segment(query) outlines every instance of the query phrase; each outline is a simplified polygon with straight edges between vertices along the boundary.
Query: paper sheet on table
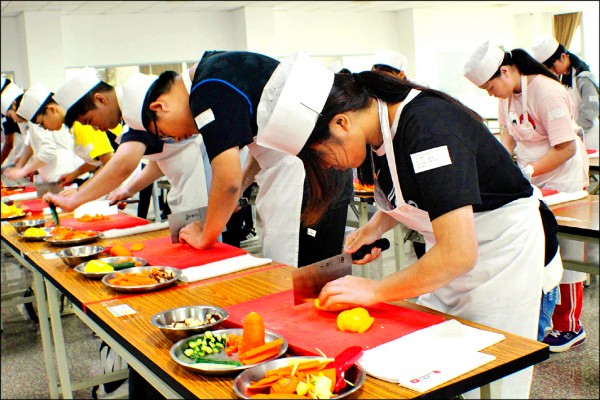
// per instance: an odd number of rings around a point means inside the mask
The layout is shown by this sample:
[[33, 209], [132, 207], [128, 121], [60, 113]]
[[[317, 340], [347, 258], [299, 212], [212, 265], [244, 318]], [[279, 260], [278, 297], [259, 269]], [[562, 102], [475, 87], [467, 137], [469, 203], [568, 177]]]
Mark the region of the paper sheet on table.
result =
[[580, 191], [571, 193], [559, 192], [559, 193], [543, 197], [540, 199], [548, 205], [546, 206], [552, 206], [558, 204], [567, 202], [581, 199], [587, 197], [588, 193], [585, 189]]
[[594, 151], [590, 153], [588, 149], [588, 158], [599, 158], [600, 152], [598, 151]]
[[98, 200], [85, 203], [80, 206], [74, 210], [74, 218], [80, 218], [87, 214], [91, 216], [98, 215], [113, 215], [118, 213], [118, 209], [117, 205], [110, 206], [108, 200]]
[[103, 238], [107, 239], [114, 238], [131, 235], [148, 232], [159, 230], [163, 229], [168, 228], [168, 221], [165, 221], [157, 223], [152, 223], [129, 228], [117, 229], [113, 229], [107, 230], [102, 233]]
[[34, 192], [29, 192], [19, 193], [11, 195], [6, 196], [2, 196], [2, 200], [5, 201], [17, 201], [34, 199], [39, 197], [36, 191], [32, 191]]
[[240, 271], [246, 269], [268, 264], [272, 262], [272, 260], [268, 258], [260, 258], [247, 254], [194, 267], [189, 267], [183, 270], [180, 280], [186, 282], [193, 282]]
[[418, 391], [425, 391], [467, 372], [495, 359], [495, 357], [478, 352], [482, 349], [504, 340], [504, 335], [467, 326], [455, 320], [449, 320], [412, 333], [364, 352], [363, 357], [358, 361], [368, 374], [377, 378], [397, 383]]

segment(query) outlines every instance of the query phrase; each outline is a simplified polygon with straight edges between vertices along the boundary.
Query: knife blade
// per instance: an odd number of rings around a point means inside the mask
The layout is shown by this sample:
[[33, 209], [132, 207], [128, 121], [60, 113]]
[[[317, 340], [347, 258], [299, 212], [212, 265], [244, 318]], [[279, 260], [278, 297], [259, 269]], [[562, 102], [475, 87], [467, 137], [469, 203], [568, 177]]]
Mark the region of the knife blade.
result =
[[60, 193], [63, 189], [64, 188], [60, 186], [59, 182], [44, 182], [42, 183], [35, 183], [34, 185], [36, 189], [37, 193], [40, 197], [49, 192], [56, 194]]
[[304, 267], [298, 268], [292, 272], [294, 303], [296, 305], [306, 302], [313, 301], [317, 298], [323, 287], [329, 282], [344, 276], [352, 274], [352, 260], [349, 254], [342, 253], [342, 254], [331, 257]]
[[180, 229], [194, 221], [201, 221], [203, 224], [206, 218], [206, 213], [207, 207], [202, 207], [200, 208], [194, 209], [182, 212], [169, 214], [167, 218], [168, 219], [170, 235], [172, 243], [179, 243], [179, 233]]

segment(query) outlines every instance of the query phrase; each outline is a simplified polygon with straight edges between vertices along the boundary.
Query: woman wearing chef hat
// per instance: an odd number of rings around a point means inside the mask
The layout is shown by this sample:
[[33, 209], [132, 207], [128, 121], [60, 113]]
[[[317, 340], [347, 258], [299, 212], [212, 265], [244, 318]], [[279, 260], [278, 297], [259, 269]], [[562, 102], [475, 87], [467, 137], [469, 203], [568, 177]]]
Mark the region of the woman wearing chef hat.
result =
[[[502, 127], [502, 142], [507, 149], [516, 154], [518, 165], [535, 186], [553, 189], [563, 192], [579, 192], [588, 185], [588, 159], [585, 146], [578, 135], [581, 129], [573, 119], [574, 107], [573, 101], [555, 75], [523, 50], [516, 49], [508, 53], [486, 42], [475, 51], [465, 66], [464, 75], [473, 83], [499, 99], [499, 121]], [[561, 335], [553, 331], [543, 340], [549, 343], [551, 352], [565, 351], [572, 347], [583, 343], [586, 335], [578, 320], [582, 307], [578, 307], [579, 312], [570, 313], [570, 323], [561, 324], [561, 328], [570, 327]], [[585, 274], [571, 271], [564, 271], [561, 283], [574, 283], [585, 279]], [[582, 299], [581, 288], [567, 291], [561, 286], [561, 302], [565, 294], [572, 293], [574, 298]], [[573, 245], [560, 238], [560, 243], [563, 255]], [[552, 295], [545, 289], [546, 297]]]
[[570, 52], [552, 36], [548, 35], [537, 39], [532, 46], [532, 54], [536, 60], [543, 64], [559, 76], [560, 81], [565, 85], [575, 104], [575, 117], [577, 124], [583, 128], [586, 147], [591, 150], [599, 151], [599, 119], [598, 80], [590, 70], [589, 66], [574, 54]]
[[[478, 115], [445, 94], [379, 73], [367, 71], [356, 74], [336, 74], [334, 80], [318, 82], [318, 90], [309, 84], [318, 73], [295, 69], [293, 59], [289, 65], [282, 64], [274, 73], [284, 84], [273, 79], [274, 89], [264, 89], [276, 95], [263, 100], [268, 111], [265, 125], [258, 135], [257, 144], [297, 155], [303, 160], [311, 189], [309, 203], [303, 215], [306, 222], [318, 219], [335, 188], [323, 179], [323, 169], [330, 167], [345, 169], [356, 167], [366, 159], [371, 159], [376, 176], [375, 197], [379, 210], [366, 225], [348, 236], [345, 251], [352, 253], [365, 244], [372, 243], [400, 222], [425, 236], [428, 252], [413, 264], [378, 281], [348, 275], [328, 283], [318, 298], [328, 308], [340, 303], [367, 305], [419, 296], [419, 303], [443, 312], [534, 339], [537, 331], [544, 264], [544, 233], [539, 211], [540, 201], [533, 196], [533, 190], [501, 145], [489, 132]], [[507, 398], [527, 398], [533, 372], [529, 368], [502, 380], [500, 393]], [[381, 249], [374, 249], [357, 264], [365, 264], [380, 256]], [[285, 114], [305, 118], [306, 124], [285, 123]], [[372, 151], [365, 152], [365, 144], [370, 144]]]
[[408, 63], [406, 56], [399, 52], [393, 50], [381, 49], [375, 53], [373, 62], [372, 71], [378, 71], [390, 74], [400, 79], [406, 79], [406, 70]]
[[[342, 248], [348, 204], [352, 195], [351, 189], [347, 198], [340, 193], [328, 206], [346, 203], [339, 207], [331, 207], [321, 221], [313, 221], [312, 226], [301, 226], [300, 217], [304, 193], [304, 170], [299, 159], [261, 146], [254, 141], [263, 113], [259, 103], [264, 94], [265, 85], [280, 62], [272, 58], [251, 52], [222, 52], [213, 51], [204, 53], [199, 62], [190, 71], [179, 76], [168, 72], [162, 74], [149, 92], [145, 104], [144, 126], [148, 131], [161, 136], [169, 136], [180, 140], [194, 133], [202, 135], [212, 165], [212, 181], [205, 225], [193, 223], [180, 230], [180, 237], [195, 248], [208, 248], [212, 246], [237, 205], [240, 193], [256, 179], [259, 190], [256, 200], [256, 208], [263, 225], [261, 241], [264, 256], [293, 266], [303, 266], [339, 254]], [[328, 171], [330, 182], [338, 181], [346, 188], [353, 175]], [[243, 172], [240, 166], [240, 148], [247, 144], [250, 152]], [[287, 118], [299, 124], [305, 123], [291, 115]], [[326, 69], [330, 81], [334, 74]], [[246, 66], [242, 72], [240, 65]], [[315, 245], [304, 245], [311, 242]]]
[[[25, 123], [28, 134], [26, 141], [32, 152], [31, 160], [22, 166], [20, 161], [18, 166], [7, 169], [2, 173], [11, 179], [20, 179], [30, 175], [37, 171], [35, 180], [39, 182], [57, 182], [62, 175], [74, 170], [85, 162], [74, 153], [75, 147], [72, 136], [67, 132], [52, 132], [24, 119], [17, 113], [23, 101], [28, 102], [28, 98], [37, 90], [29, 93], [30, 89], [24, 95], [22, 89], [15, 90], [10, 87], [2, 93], [2, 104], [3, 112], [18, 123]], [[9, 85], [17, 86], [13, 82]], [[14, 97], [17, 92], [18, 96]]]
[[41, 126], [45, 129], [62, 134], [72, 134], [75, 142], [75, 154], [86, 162], [74, 170], [61, 176], [59, 180], [62, 186], [70, 185], [79, 176], [93, 171], [106, 164], [112, 157], [114, 150], [105, 132], [95, 130], [90, 126], [86, 126], [76, 122], [70, 130], [63, 124], [65, 110], [52, 99], [53, 93], [41, 83], [36, 83], [26, 91], [17, 113], [20, 117]]

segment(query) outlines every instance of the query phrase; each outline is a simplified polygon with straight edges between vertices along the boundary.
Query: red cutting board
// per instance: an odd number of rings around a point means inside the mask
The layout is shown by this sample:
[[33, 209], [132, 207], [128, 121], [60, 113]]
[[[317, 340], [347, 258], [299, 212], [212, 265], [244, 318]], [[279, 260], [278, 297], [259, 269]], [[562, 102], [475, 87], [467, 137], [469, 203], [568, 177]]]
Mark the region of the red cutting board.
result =
[[144, 249], [132, 253], [134, 256], [143, 258], [147, 260], [149, 265], [162, 266], [169, 266], [184, 269], [188, 267], [201, 265], [234, 257], [247, 254], [245, 250], [220, 242], [216, 243], [212, 248], [205, 250], [196, 249], [187, 244], [172, 244], [170, 236], [144, 241]]
[[48, 203], [42, 198], [35, 198], [37, 199], [25, 200], [20, 201], [20, 206], [25, 212], [38, 213], [42, 213], [44, 208], [49, 207]]
[[543, 197], [556, 194], [559, 193], [558, 190], [542, 188], [540, 188], [540, 190], [542, 193]]
[[89, 222], [81, 222], [74, 218], [60, 218], [60, 225], [72, 228], [76, 230], [84, 230], [105, 231], [111, 229], [120, 229], [149, 224], [148, 220], [126, 214], [115, 214], [107, 216], [110, 218], [104, 220]]
[[241, 327], [245, 316], [252, 311], [262, 314], [266, 330], [279, 334], [288, 341], [289, 352], [298, 355], [320, 355], [315, 349], [315, 346], [332, 358], [349, 346], [358, 345], [366, 350], [388, 342], [413, 332], [445, 321], [444, 317], [389, 304], [382, 303], [366, 308], [374, 319], [373, 325], [364, 333], [343, 332], [337, 329], [336, 319], [339, 313], [328, 312], [317, 310], [312, 302], [294, 306], [293, 290], [288, 290], [259, 298], [248, 302], [226, 307], [230, 317], [220, 324], [226, 327]]
[[16, 189], [10, 189], [2, 188], [2, 196], [10, 196], [12, 195], [25, 193], [36, 192], [36, 190], [35, 186], [23, 186], [25, 187], [20, 187]]

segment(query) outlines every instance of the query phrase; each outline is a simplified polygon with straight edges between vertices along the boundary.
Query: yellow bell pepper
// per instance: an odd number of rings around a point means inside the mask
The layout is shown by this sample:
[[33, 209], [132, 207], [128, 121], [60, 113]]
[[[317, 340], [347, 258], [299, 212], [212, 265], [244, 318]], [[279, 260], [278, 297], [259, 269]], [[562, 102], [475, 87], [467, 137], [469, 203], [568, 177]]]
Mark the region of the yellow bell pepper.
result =
[[367, 310], [359, 307], [344, 311], [339, 314], [337, 318], [337, 326], [341, 331], [346, 332], [353, 332], [362, 333], [368, 330], [374, 322], [374, 318], [370, 316]]

